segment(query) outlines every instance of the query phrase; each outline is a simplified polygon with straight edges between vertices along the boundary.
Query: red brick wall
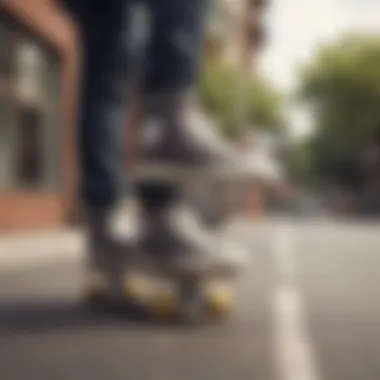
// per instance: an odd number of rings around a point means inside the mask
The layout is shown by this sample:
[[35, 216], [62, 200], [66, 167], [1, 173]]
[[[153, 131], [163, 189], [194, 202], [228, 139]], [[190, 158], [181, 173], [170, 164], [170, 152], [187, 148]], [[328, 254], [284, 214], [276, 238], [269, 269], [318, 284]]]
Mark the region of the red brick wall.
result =
[[8, 232], [22, 229], [51, 228], [61, 227], [64, 213], [63, 207], [60, 197], [53, 194], [13, 193], [3, 194], [0, 195], [0, 232]]

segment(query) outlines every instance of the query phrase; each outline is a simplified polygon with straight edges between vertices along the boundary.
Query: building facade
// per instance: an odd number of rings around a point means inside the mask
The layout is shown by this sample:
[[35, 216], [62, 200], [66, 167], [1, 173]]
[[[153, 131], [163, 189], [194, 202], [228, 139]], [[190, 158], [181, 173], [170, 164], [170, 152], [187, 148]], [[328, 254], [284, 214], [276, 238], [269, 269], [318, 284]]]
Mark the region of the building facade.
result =
[[51, 0], [0, 0], [0, 231], [41, 228], [52, 228], [61, 226], [69, 220], [74, 204], [75, 192], [74, 141], [75, 136], [74, 119], [75, 87], [77, 71], [77, 60], [73, 28], [69, 21]]

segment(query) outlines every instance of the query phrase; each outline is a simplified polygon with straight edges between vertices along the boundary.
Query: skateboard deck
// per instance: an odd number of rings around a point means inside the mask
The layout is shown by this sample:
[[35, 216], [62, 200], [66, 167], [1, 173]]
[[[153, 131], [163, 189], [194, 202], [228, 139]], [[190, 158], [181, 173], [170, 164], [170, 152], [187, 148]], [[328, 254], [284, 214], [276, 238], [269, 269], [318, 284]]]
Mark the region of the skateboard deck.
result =
[[193, 278], [176, 278], [177, 281], [172, 281], [174, 278], [157, 277], [153, 278], [143, 273], [137, 273], [129, 272], [123, 279], [122, 287], [123, 291], [121, 295], [115, 299], [106, 287], [100, 287], [99, 283], [93, 282], [86, 287], [85, 294], [85, 303], [95, 309], [111, 303], [116, 303], [120, 306], [124, 305], [128, 306], [132, 305], [142, 311], [147, 316], [160, 320], [171, 320], [175, 319], [187, 322], [199, 322], [202, 320], [212, 318], [220, 318], [229, 315], [233, 308], [234, 298], [233, 285], [229, 282], [209, 278], [208, 281], [200, 281]]
[[[129, 263], [119, 279], [119, 293], [118, 302], [134, 305], [151, 317], [161, 319], [178, 319], [188, 322], [198, 322], [208, 318], [217, 319], [225, 317], [233, 310], [234, 300], [234, 289], [243, 269], [241, 265], [211, 265], [205, 267], [190, 264], [181, 268], [155, 264], [142, 260], [133, 264]], [[111, 295], [112, 290], [107, 286], [107, 279], [103, 276], [93, 276], [85, 291], [85, 296], [88, 302], [97, 305], [105, 302]]]

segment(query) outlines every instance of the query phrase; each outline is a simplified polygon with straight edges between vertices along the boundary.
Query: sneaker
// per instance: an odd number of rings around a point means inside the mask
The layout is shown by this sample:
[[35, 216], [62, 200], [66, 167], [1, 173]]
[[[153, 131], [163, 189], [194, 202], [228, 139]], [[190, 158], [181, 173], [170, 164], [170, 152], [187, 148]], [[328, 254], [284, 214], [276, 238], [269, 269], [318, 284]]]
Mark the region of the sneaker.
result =
[[216, 175], [225, 173], [233, 169], [237, 163], [236, 156], [229, 147], [220, 137], [209, 121], [192, 104], [190, 98], [181, 94], [164, 94], [151, 98], [148, 102], [146, 119], [142, 131], [141, 161], [137, 172], [144, 178], [166, 178], [170, 179], [184, 176], [193, 177], [193, 174]]
[[175, 273], [205, 273], [225, 275], [234, 275], [244, 264], [244, 255], [231, 247], [231, 243], [221, 237], [208, 232], [189, 207], [184, 205], [152, 212], [144, 212], [140, 236], [136, 245], [138, 254], [149, 264], [160, 270]]

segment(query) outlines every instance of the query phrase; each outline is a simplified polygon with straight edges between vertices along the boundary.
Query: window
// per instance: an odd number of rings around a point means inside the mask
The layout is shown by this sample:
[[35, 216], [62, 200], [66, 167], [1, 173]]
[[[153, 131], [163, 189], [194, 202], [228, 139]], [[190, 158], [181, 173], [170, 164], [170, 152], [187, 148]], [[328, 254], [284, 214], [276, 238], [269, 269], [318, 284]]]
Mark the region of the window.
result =
[[40, 104], [43, 100], [43, 84], [42, 72], [44, 64], [44, 58], [43, 53], [37, 44], [30, 40], [25, 39], [18, 44], [16, 51], [16, 83], [18, 94], [24, 102]]
[[12, 71], [12, 56], [13, 40], [14, 34], [12, 29], [10, 25], [4, 20], [0, 20], [0, 76], [10, 76]]
[[2, 13], [0, 20], [0, 89], [5, 90], [0, 92], [0, 189], [15, 190], [55, 190], [59, 187], [61, 174], [60, 165], [59, 120], [59, 61], [49, 48], [10, 18], [4, 17]]
[[38, 187], [43, 175], [43, 157], [42, 153], [43, 149], [42, 143], [41, 116], [36, 110], [29, 108], [25, 108], [20, 111], [19, 120], [17, 127], [17, 145], [15, 153], [16, 162], [15, 172], [17, 183], [26, 188]]
[[10, 121], [10, 104], [3, 99], [0, 99], [0, 189], [4, 187], [10, 183], [10, 167], [9, 163], [11, 162], [11, 148], [9, 145], [10, 135], [10, 129], [8, 128]]

